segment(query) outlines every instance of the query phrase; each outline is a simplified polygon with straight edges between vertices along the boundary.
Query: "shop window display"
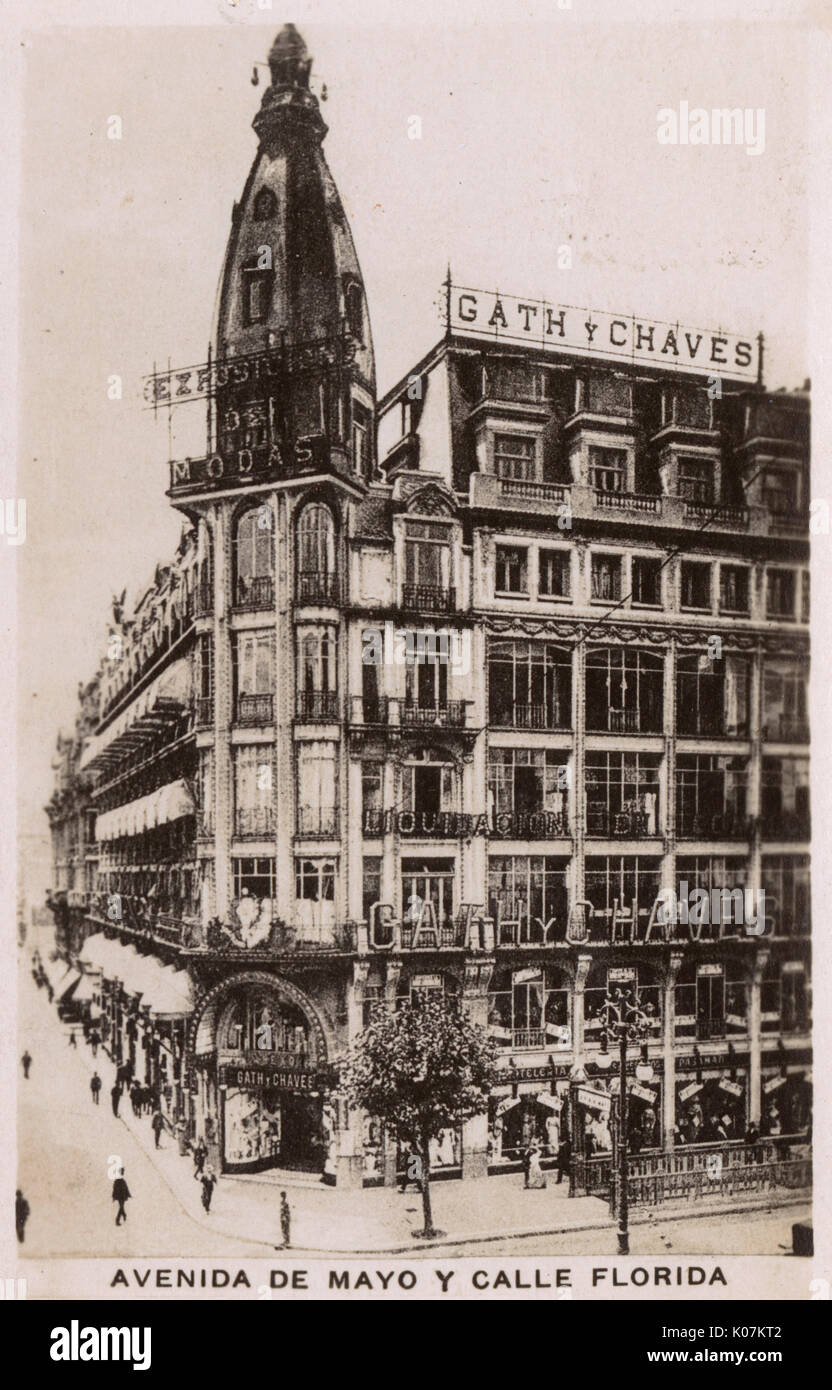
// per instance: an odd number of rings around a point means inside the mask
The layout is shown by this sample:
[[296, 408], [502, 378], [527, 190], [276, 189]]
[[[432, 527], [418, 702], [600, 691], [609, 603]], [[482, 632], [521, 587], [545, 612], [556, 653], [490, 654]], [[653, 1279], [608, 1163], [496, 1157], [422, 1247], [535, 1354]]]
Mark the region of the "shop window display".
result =
[[558, 1082], [556, 1092], [552, 1093], [551, 1089], [542, 1089], [538, 1093], [519, 1096], [492, 1096], [489, 1100], [488, 1123], [488, 1159], [490, 1167], [513, 1165], [518, 1166], [522, 1163], [523, 1153], [535, 1139], [540, 1145], [543, 1158], [555, 1161], [561, 1134], [568, 1131], [568, 1082]]

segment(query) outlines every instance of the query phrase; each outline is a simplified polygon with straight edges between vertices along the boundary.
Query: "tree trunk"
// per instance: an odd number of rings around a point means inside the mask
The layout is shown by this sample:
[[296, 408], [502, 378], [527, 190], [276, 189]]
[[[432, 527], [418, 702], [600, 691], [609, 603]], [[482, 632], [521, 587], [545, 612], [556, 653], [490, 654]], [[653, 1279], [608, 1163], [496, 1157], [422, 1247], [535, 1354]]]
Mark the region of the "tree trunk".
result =
[[430, 1161], [429, 1138], [427, 1132], [423, 1131], [421, 1138], [421, 1187], [423, 1210], [424, 1228], [422, 1235], [426, 1238], [431, 1238], [436, 1234], [433, 1224], [430, 1191]]

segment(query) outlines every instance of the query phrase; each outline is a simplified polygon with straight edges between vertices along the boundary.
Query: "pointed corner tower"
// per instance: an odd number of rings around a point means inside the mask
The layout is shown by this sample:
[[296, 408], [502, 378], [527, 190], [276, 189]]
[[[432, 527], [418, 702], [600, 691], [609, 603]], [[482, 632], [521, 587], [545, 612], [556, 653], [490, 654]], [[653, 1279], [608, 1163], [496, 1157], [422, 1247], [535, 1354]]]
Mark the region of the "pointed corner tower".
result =
[[321, 147], [327, 128], [310, 85], [312, 60], [295, 26], [287, 23], [279, 33], [267, 58], [271, 79], [253, 123], [260, 144], [239, 204], [235, 204], [221, 281], [213, 343], [215, 385], [208, 451], [222, 462], [222, 477], [261, 483], [313, 470], [366, 484], [374, 470], [375, 369], [369, 316], [363, 281], [348, 221]]

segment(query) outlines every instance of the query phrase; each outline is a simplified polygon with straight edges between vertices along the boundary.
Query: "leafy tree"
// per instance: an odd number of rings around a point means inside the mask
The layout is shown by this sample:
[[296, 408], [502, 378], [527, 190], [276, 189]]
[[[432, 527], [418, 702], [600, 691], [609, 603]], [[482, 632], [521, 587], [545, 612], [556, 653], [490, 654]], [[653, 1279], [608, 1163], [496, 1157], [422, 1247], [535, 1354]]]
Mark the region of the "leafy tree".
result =
[[339, 1089], [351, 1106], [365, 1110], [411, 1148], [417, 1157], [425, 1228], [416, 1234], [428, 1238], [437, 1234], [433, 1226], [430, 1192], [430, 1142], [448, 1128], [456, 1129], [466, 1120], [487, 1110], [488, 1095], [496, 1079], [496, 1049], [483, 1029], [471, 1022], [453, 998], [424, 996], [391, 1012], [380, 1005], [375, 1009], [369, 1026], [359, 1035], [346, 1061], [341, 1066]]

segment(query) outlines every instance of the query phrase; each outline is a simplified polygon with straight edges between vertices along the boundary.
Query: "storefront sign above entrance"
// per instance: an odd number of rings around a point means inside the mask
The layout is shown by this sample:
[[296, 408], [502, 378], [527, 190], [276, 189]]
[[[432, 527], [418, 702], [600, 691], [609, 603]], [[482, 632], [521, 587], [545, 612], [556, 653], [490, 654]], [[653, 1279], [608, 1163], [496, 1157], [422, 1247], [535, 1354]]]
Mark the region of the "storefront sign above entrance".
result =
[[446, 325], [452, 333], [489, 340], [493, 343], [524, 344], [546, 352], [558, 352], [605, 360], [652, 366], [750, 382], [759, 380], [760, 341], [721, 330], [696, 329], [673, 323], [524, 298], [446, 284]]
[[317, 1092], [325, 1083], [325, 1078], [320, 1074], [296, 1069], [288, 1070], [269, 1067], [241, 1067], [233, 1065], [225, 1065], [220, 1068], [220, 1084], [247, 1089], [273, 1089], [294, 1092]]

